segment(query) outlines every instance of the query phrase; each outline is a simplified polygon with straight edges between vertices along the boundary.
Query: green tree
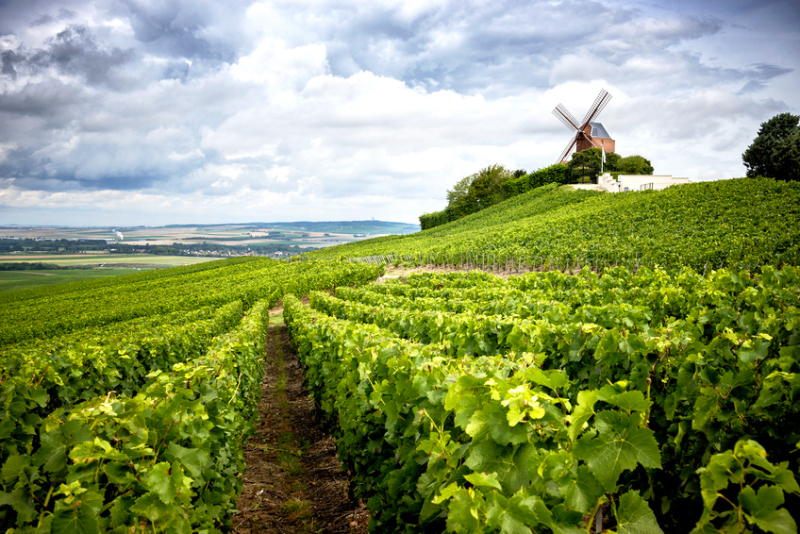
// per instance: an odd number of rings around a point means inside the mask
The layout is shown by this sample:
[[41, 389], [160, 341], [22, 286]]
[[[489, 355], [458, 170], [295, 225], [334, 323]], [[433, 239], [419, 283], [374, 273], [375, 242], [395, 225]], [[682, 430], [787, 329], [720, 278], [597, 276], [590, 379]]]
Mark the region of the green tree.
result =
[[775, 156], [775, 163], [778, 170], [776, 177], [782, 180], [791, 181], [800, 181], [800, 128], [796, 128], [785, 140], [778, 145], [777, 153]]
[[494, 198], [500, 191], [502, 183], [510, 179], [514, 178], [513, 172], [508, 170], [502, 165], [495, 164], [483, 169], [474, 175], [474, 177], [469, 187], [469, 191], [467, 197], [467, 201], [475, 201], [484, 206], [492, 204], [496, 200], [500, 200]]
[[572, 169], [572, 176], [575, 177], [589, 176], [593, 178], [600, 174], [602, 164], [602, 169], [605, 172], [616, 171], [621, 156], [613, 152], [605, 153], [606, 161], [602, 163], [602, 151], [600, 148], [590, 148], [573, 154], [569, 165]]
[[654, 168], [649, 160], [639, 155], [634, 155], [623, 158], [620, 158], [616, 166], [616, 170], [624, 174], [652, 175], [654, 171]]
[[742, 156], [748, 177], [766, 176], [781, 180], [800, 180], [800, 128], [798, 124], [800, 117], [789, 113], [781, 113], [762, 123], [757, 136], [752, 143], [745, 151]]
[[454, 185], [452, 189], [447, 190], [447, 194], [446, 197], [448, 202], [448, 206], [454, 206], [466, 202], [469, 191], [470, 185], [472, 181], [477, 175], [477, 173], [463, 178]]
[[500, 191], [500, 185], [507, 180], [514, 178], [514, 172], [508, 170], [502, 165], [496, 164], [485, 168], [478, 172], [463, 178], [447, 191], [448, 208], [467, 203], [477, 203], [484, 206], [493, 202], [494, 198]]

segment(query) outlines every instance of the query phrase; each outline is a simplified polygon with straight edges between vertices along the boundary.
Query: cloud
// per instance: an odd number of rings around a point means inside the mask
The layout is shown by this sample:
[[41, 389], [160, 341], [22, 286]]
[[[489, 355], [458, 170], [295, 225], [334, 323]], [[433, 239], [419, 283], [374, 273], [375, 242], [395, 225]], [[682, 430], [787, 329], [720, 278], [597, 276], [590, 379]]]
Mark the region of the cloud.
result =
[[[32, 218], [57, 209], [66, 218], [89, 218], [92, 202], [102, 202], [104, 217], [141, 215], [145, 222], [162, 218], [160, 212], [167, 209], [175, 220], [235, 220], [360, 218], [366, 214], [408, 221], [442, 206], [446, 189], [459, 179], [493, 163], [530, 170], [552, 164], [570, 135], [549, 112], [560, 101], [580, 117], [602, 87], [615, 97], [600, 118], [624, 155], [638, 152], [652, 160], [658, 171], [713, 179], [742, 175], [740, 155], [762, 122], [779, 111], [796, 110], [797, 61], [777, 50], [754, 61], [720, 53], [738, 31], [770, 37], [758, 24], [769, 12], [737, 2], [728, 11], [681, 2], [640, 4], [586, 0], [467, 2], [453, 0], [364, 2], [353, 0], [196, 1], [92, 0], [36, 1], [0, 4], [0, 203], [19, 217], [23, 205]], [[789, 4], [778, 2], [773, 5], [786, 17]], [[753, 27], [735, 26], [751, 15]]]

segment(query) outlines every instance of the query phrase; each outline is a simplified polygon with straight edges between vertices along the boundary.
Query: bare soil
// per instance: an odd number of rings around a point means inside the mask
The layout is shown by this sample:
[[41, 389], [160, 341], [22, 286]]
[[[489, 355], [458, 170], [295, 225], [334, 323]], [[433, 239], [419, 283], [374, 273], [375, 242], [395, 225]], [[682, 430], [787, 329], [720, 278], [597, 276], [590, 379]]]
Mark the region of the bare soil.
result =
[[[238, 503], [239, 513], [233, 518], [234, 532], [259, 534], [288, 533], [360, 534], [367, 532], [368, 512], [363, 504], [352, 501], [348, 496], [348, 478], [336, 456], [336, 447], [332, 438], [324, 432], [322, 422], [317, 416], [313, 402], [304, 386], [303, 372], [291, 345], [286, 326], [281, 323], [270, 327], [260, 410], [261, 416], [254, 434], [245, 446], [246, 471], [243, 478], [243, 490]], [[280, 313], [276, 307], [271, 313]]]

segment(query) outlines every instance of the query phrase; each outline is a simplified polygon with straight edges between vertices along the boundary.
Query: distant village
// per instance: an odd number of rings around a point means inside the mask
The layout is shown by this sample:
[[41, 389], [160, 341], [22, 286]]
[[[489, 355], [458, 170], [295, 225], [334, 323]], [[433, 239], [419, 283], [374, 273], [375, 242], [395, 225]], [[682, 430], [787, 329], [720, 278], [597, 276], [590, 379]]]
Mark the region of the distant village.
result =
[[0, 254], [87, 254], [96, 253], [141, 254], [212, 257], [227, 258], [246, 256], [256, 256], [283, 259], [314, 249], [310, 247], [303, 248], [297, 245], [270, 243], [251, 245], [229, 245], [214, 243], [174, 243], [170, 245], [155, 245], [132, 242], [124, 243], [114, 239], [97, 239], [77, 238], [55, 239], [22, 237], [10, 235], [0, 237]]

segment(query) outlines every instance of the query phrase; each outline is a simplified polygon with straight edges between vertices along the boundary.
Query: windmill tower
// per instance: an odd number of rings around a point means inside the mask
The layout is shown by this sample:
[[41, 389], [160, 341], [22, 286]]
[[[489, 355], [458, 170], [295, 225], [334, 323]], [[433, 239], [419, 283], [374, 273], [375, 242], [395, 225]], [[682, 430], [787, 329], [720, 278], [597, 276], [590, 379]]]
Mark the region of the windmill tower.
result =
[[615, 152], [615, 141], [609, 135], [601, 123], [594, 121], [611, 99], [611, 95], [602, 89], [582, 121], [579, 123], [561, 103], [552, 112], [574, 133], [574, 137], [560, 156], [557, 162], [562, 163], [567, 162], [573, 149], [578, 152], [594, 147], [601, 148], [606, 152]]

